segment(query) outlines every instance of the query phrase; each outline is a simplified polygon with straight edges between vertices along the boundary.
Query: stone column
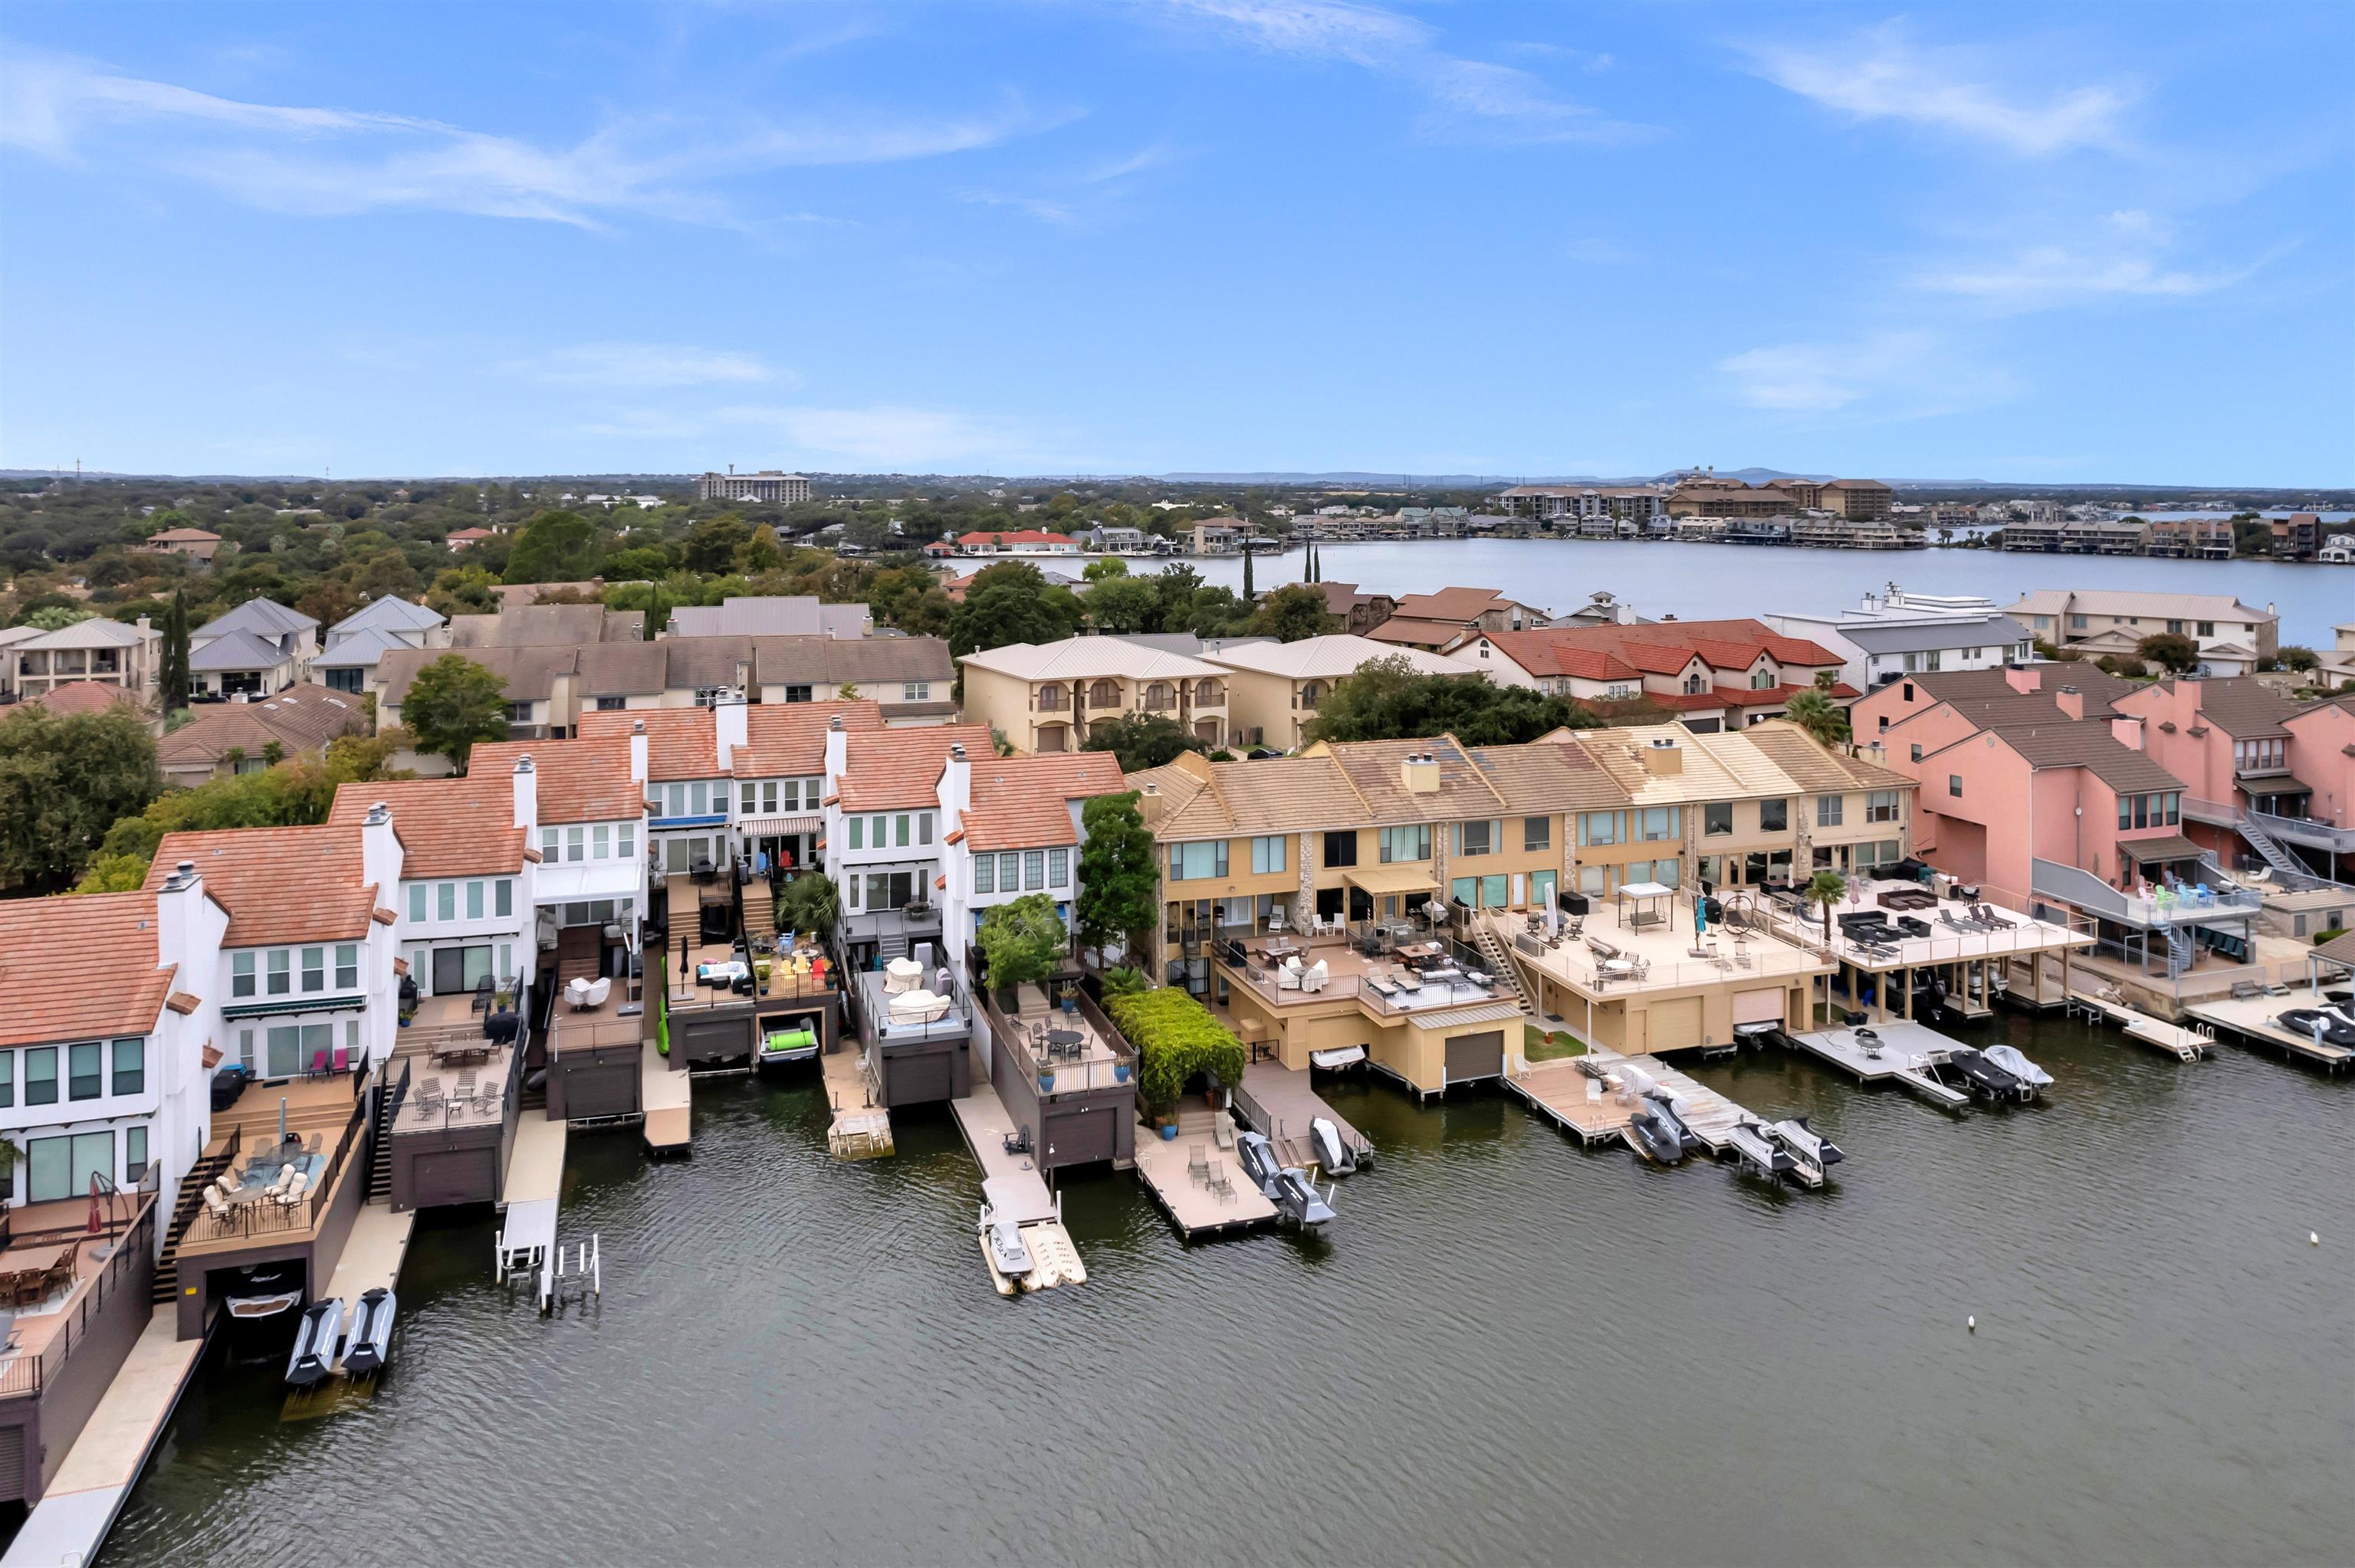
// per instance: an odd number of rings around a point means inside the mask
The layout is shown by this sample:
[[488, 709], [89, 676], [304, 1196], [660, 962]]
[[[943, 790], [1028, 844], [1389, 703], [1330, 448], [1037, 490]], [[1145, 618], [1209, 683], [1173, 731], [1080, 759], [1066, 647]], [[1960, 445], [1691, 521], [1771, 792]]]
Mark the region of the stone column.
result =
[[1316, 835], [1308, 830], [1298, 833], [1296, 895], [1294, 905], [1293, 921], [1296, 930], [1308, 931], [1315, 910], [1315, 863], [1312, 857], [1313, 848]]

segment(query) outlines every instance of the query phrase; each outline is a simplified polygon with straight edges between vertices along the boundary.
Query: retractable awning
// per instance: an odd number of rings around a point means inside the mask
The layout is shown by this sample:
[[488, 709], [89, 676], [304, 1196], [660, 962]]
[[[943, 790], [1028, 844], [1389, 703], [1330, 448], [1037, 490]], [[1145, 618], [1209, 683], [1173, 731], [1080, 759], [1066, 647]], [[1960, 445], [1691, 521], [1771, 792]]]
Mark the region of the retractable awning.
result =
[[1343, 882], [1370, 895], [1401, 895], [1435, 890], [1436, 884], [1427, 864], [1423, 863], [1401, 863], [1393, 864], [1350, 868], [1343, 872]]
[[813, 813], [749, 820], [738, 824], [742, 834], [754, 837], [787, 835], [819, 832], [823, 825], [822, 816]]

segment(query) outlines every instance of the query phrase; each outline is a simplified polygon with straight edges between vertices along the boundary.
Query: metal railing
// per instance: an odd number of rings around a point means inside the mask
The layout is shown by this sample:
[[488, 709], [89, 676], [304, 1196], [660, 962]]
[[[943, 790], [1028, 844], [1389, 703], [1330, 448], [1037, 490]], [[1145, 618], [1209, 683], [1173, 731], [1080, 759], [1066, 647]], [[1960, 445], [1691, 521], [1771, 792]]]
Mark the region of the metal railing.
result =
[[[1043, 1034], [1066, 1015], [1057, 1012], [1039, 1020], [1007, 1016], [991, 1002], [985, 1001], [986, 1015], [995, 1039], [1010, 1045], [1020, 1066], [1039, 1087], [1042, 1097], [1130, 1086], [1135, 1081], [1137, 1060], [1135, 1050], [1082, 993], [1078, 1006], [1085, 1034], [1093, 1038], [1080, 1055], [1060, 1055], [1044, 1045]], [[1098, 1055], [1092, 1046], [1099, 1046], [1109, 1054]]]
[[[940, 1019], [920, 1022], [899, 1022], [889, 1016], [892, 993], [883, 991], [880, 974], [875, 972], [874, 983], [860, 982], [857, 1002], [860, 1037], [868, 1044], [895, 1045], [931, 1040], [962, 1038], [971, 1034], [972, 996], [963, 980], [952, 970], [949, 974], [949, 1009]], [[923, 988], [937, 995], [938, 972], [924, 978]]]
[[2262, 899], [2256, 893], [2239, 888], [2208, 889], [2177, 895], [2164, 888], [2148, 899], [2126, 893], [2082, 869], [2037, 858], [2031, 865], [2031, 890], [2040, 896], [2062, 900], [2081, 909], [2122, 923], [2144, 926], [2200, 923], [2202, 919], [2252, 915], [2261, 907]]
[[[114, 1292], [123, 1287], [123, 1277], [153, 1254], [156, 1189], [152, 1177], [137, 1190], [147, 1201], [122, 1232], [104, 1266], [79, 1287], [79, 1299], [68, 1302], [54, 1336], [37, 1356], [16, 1356], [0, 1364], [0, 1398], [37, 1396], [62, 1370], [76, 1346], [87, 1339], [92, 1323]], [[12, 1244], [55, 1242], [75, 1245], [91, 1239], [84, 1227], [16, 1234]]]

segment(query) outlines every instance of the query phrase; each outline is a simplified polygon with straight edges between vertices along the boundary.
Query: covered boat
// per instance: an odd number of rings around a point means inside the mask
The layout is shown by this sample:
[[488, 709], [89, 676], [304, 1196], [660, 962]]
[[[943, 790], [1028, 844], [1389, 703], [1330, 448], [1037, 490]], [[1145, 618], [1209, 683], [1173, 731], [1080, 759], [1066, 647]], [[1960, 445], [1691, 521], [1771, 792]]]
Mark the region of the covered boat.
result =
[[2007, 1044], [1988, 1047], [1984, 1054], [1987, 1060], [2009, 1073], [2028, 1087], [2027, 1098], [2033, 1098], [2038, 1092], [2054, 1082], [2052, 1076], [2029, 1059], [2016, 1047]]
[[327, 1376], [333, 1367], [340, 1343], [344, 1308], [341, 1298], [330, 1298], [315, 1302], [304, 1310], [299, 1322], [285, 1379], [289, 1386], [309, 1388]]
[[365, 1376], [379, 1372], [389, 1360], [390, 1337], [397, 1303], [394, 1291], [384, 1287], [373, 1287], [362, 1293], [354, 1305], [351, 1325], [343, 1359], [343, 1369], [348, 1376]]

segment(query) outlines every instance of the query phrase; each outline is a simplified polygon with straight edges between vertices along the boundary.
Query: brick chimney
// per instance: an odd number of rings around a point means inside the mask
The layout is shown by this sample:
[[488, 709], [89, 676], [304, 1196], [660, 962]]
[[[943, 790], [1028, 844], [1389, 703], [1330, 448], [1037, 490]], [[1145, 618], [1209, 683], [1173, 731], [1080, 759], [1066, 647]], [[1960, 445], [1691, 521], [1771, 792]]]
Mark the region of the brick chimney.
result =
[[2022, 694], [2034, 694], [2041, 689], [2041, 672], [2034, 667], [2006, 666], [2004, 673], [2007, 683], [2014, 691]]
[[2085, 715], [2085, 707], [2083, 694], [2075, 686], [2062, 685], [2054, 694], [2055, 703], [2064, 715], [2073, 720], [2082, 720]]

